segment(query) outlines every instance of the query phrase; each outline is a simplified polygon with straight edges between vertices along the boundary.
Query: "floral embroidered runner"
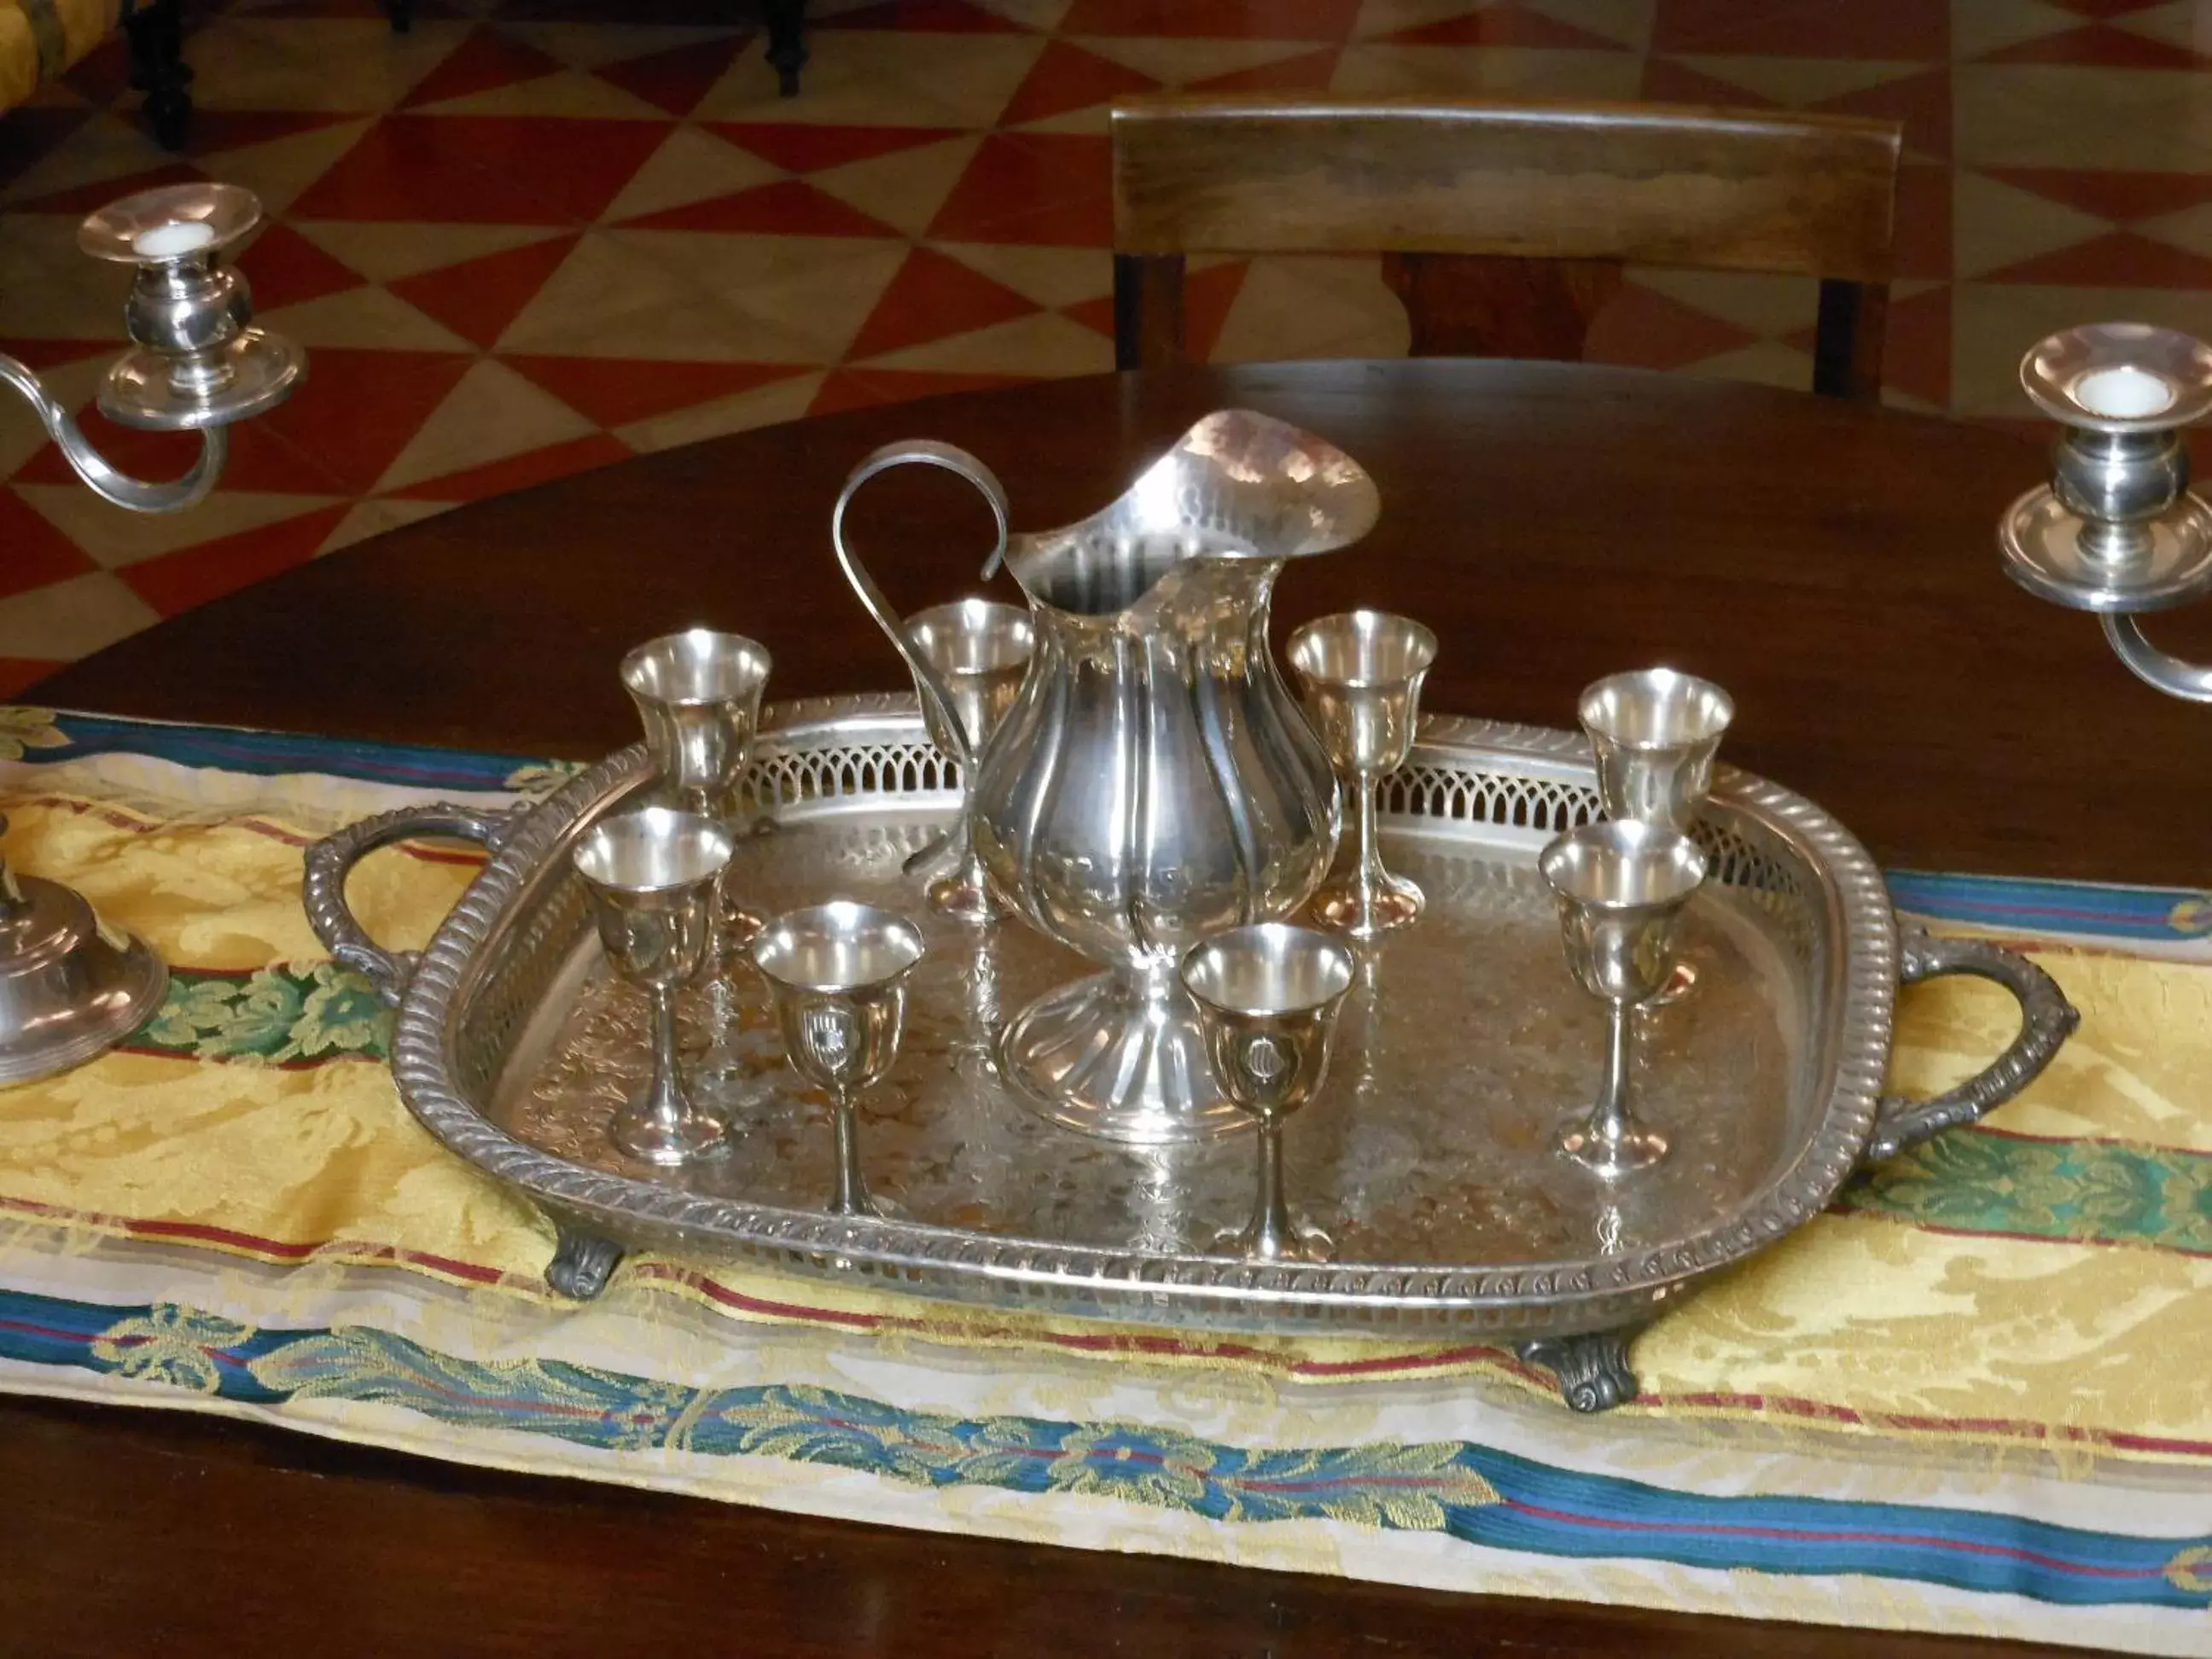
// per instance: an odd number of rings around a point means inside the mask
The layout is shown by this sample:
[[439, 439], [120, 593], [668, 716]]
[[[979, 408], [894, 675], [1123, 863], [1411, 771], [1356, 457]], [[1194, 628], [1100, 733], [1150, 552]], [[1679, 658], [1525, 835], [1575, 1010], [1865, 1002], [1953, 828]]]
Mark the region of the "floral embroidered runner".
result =
[[[144, 933], [175, 969], [165, 1006], [121, 1051], [67, 1077], [0, 1092], [0, 1389], [218, 1410], [459, 1461], [629, 1482], [865, 1520], [1185, 1554], [1455, 1588], [2192, 1653], [2212, 1652], [2212, 1119], [2197, 1084], [2212, 1061], [2212, 966], [2204, 895], [1900, 876], [1902, 907], [2033, 945], [2086, 1013], [2083, 1030], [2028, 1097], [1852, 1184], [1829, 1215], [1658, 1322], [1635, 1347], [1646, 1397], [1604, 1419], [1577, 1419], [1509, 1352], [1425, 1342], [1233, 1338], [958, 1309], [837, 1283], [633, 1257], [596, 1304], [566, 1304], [543, 1284], [550, 1229], [428, 1139], [398, 1103], [384, 1065], [386, 1023], [367, 987], [324, 958], [297, 908], [300, 848], [340, 823], [408, 800], [444, 797], [497, 805], [564, 769], [494, 757], [0, 710], [13, 860], [76, 882], [112, 919]], [[1893, 1085], [1939, 1088], [1993, 1055], [2010, 1034], [2010, 1005], [1989, 988], [1946, 981], [1905, 994]], [[411, 847], [365, 862], [350, 895], [374, 933], [399, 947], [422, 944], [472, 874], [467, 855]]]

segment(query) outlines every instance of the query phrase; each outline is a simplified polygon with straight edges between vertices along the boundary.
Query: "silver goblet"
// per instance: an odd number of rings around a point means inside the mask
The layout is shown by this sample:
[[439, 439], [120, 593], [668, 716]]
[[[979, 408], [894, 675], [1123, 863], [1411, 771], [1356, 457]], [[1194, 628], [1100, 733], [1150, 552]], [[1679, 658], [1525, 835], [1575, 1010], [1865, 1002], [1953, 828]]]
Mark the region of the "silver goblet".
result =
[[1631, 1109], [1632, 1011], [1653, 998], [1668, 980], [1671, 924], [1705, 877], [1705, 857], [1687, 836], [1649, 822], [1625, 818], [1580, 826], [1552, 842], [1540, 856], [1540, 872], [1557, 898], [1569, 969], [1586, 992], [1610, 1005], [1606, 1065], [1599, 1097], [1584, 1121], [1561, 1137], [1559, 1150], [1602, 1176], [1616, 1177], [1659, 1161], [1668, 1151], [1665, 1137], [1637, 1122]]
[[996, 601], [970, 598], [923, 611], [902, 624], [908, 645], [934, 672], [952, 707], [946, 711], [932, 687], [917, 680], [925, 720], [933, 743], [962, 765], [962, 802], [957, 816], [945, 835], [909, 858], [905, 871], [925, 880], [927, 895], [933, 908], [970, 921], [984, 921], [993, 913], [981, 862], [974, 848], [971, 830], [976, 762], [1020, 690], [1033, 652], [1034, 629], [1027, 610]]
[[836, 1175], [830, 1211], [839, 1215], [876, 1213], [884, 1207], [870, 1200], [860, 1164], [855, 1108], [857, 1095], [885, 1077], [895, 1062], [902, 1033], [907, 975], [925, 954], [925, 940], [913, 923], [895, 913], [854, 902], [835, 901], [785, 914], [769, 924], [751, 947], [754, 961], [770, 987], [781, 1034], [794, 1070], [831, 1097], [836, 1132]]
[[1291, 637], [1285, 654], [1304, 684], [1305, 711], [1343, 781], [1358, 797], [1352, 846], [1315, 895], [1310, 906], [1316, 919], [1357, 939], [1369, 939], [1418, 919], [1425, 902], [1418, 885], [1384, 869], [1376, 841], [1376, 794], [1380, 782], [1406, 761], [1413, 739], [1420, 687], [1438, 649], [1434, 633], [1419, 623], [1385, 612], [1362, 609], [1323, 618], [1298, 629]]
[[652, 1080], [645, 1094], [621, 1109], [611, 1127], [612, 1140], [625, 1154], [657, 1165], [677, 1166], [727, 1150], [727, 1128], [690, 1101], [677, 1064], [674, 1000], [677, 990], [696, 980], [709, 955], [714, 927], [714, 891], [734, 848], [729, 832], [708, 817], [650, 805], [604, 818], [584, 835], [572, 853], [573, 864], [587, 887], [602, 944], [617, 975], [647, 990], [652, 1006]]
[[1267, 1261], [1324, 1261], [1332, 1259], [1334, 1247], [1326, 1233], [1293, 1219], [1284, 1193], [1280, 1135], [1284, 1121], [1313, 1097], [1324, 1080], [1338, 1012], [1355, 975], [1354, 955], [1343, 942], [1317, 930], [1281, 923], [1261, 923], [1231, 929], [1201, 942], [1182, 958], [1180, 977], [1198, 1006], [1200, 1028], [1216, 1080], [1233, 1106], [1257, 1119], [1259, 1132], [1257, 1200], [1250, 1221], [1214, 1240], [1210, 1249]]
[[[1722, 688], [1707, 680], [1661, 667], [1614, 674], [1591, 684], [1580, 696], [1578, 714], [1593, 750], [1602, 811], [1607, 818], [1643, 822], [1687, 834], [1710, 792], [1715, 757], [1735, 713], [1732, 700]], [[1650, 1002], [1654, 1006], [1676, 1000], [1694, 987], [1696, 972], [1688, 962], [1677, 960], [1668, 982]]]

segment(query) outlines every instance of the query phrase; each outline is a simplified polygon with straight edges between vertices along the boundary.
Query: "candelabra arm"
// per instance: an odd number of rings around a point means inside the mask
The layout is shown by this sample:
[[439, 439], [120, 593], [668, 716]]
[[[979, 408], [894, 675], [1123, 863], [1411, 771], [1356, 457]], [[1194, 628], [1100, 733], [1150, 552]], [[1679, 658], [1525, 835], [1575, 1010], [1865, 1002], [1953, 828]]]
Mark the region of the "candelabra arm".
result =
[[2101, 618], [2108, 643], [2123, 663], [2141, 679], [2170, 696], [2192, 702], [2212, 703], [2212, 667], [2196, 665], [2162, 651], [2149, 642], [2134, 616], [2124, 614], [2106, 614]]
[[202, 449], [193, 466], [179, 478], [163, 482], [149, 482], [132, 477], [114, 468], [86, 438], [70, 413], [52, 396], [34, 371], [15, 359], [0, 354], [0, 379], [18, 391], [32, 404], [46, 428], [82, 480], [97, 494], [115, 505], [141, 513], [167, 513], [188, 508], [204, 500], [213, 489], [227, 458], [228, 434], [221, 425], [201, 428]]

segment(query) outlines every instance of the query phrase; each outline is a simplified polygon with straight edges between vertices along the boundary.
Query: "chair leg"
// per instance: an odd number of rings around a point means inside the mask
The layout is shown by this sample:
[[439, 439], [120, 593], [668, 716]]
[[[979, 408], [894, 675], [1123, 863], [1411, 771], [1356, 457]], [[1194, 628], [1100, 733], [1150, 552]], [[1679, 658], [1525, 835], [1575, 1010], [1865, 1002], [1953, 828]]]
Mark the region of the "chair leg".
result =
[[382, 3], [394, 33], [404, 33], [410, 31], [413, 19], [415, 0], [382, 0]]
[[144, 94], [143, 109], [160, 144], [171, 150], [182, 149], [193, 105], [187, 88], [193, 73], [182, 56], [180, 0], [139, 0], [127, 6], [122, 17], [129, 49], [131, 86]]
[[768, 35], [767, 61], [777, 73], [781, 96], [795, 97], [799, 90], [799, 72], [809, 58], [803, 35], [805, 0], [762, 0]]

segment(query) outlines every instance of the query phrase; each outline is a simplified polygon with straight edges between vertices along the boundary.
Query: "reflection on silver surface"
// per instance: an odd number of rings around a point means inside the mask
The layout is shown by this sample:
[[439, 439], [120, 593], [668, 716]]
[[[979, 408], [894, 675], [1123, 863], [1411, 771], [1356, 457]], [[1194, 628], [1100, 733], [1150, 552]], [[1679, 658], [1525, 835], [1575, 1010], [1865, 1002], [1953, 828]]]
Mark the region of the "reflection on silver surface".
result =
[[981, 599], [968, 599], [934, 607], [906, 619], [903, 631], [912, 651], [932, 667], [957, 722], [948, 726], [935, 699], [925, 696], [923, 706], [932, 741], [963, 766], [963, 808], [941, 838], [908, 860], [908, 872], [922, 879], [927, 898], [935, 908], [980, 922], [994, 913], [984, 869], [974, 849], [971, 829], [975, 774], [972, 757], [986, 746], [1015, 700], [1031, 659], [1035, 636], [1029, 612], [1020, 607]]

